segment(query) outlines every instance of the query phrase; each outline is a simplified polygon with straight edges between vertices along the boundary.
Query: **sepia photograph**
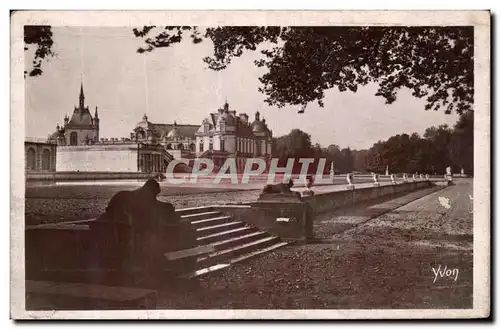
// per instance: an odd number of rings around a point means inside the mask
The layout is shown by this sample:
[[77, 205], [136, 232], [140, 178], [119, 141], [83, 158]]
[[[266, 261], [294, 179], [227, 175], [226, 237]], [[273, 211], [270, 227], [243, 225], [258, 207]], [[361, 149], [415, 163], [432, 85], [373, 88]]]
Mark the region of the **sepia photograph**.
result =
[[483, 318], [490, 316], [490, 11], [101, 11], [18, 11], [11, 13], [11, 317], [18, 319], [152, 318], [159, 319], [256, 319]]

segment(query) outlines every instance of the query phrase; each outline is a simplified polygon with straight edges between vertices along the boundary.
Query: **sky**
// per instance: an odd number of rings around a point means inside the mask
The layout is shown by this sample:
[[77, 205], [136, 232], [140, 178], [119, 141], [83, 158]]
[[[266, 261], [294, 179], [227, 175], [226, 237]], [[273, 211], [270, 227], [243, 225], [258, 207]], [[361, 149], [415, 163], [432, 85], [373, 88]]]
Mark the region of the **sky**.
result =
[[[55, 57], [43, 63], [43, 75], [36, 77], [26, 77], [26, 136], [43, 138], [54, 132], [57, 124], [62, 125], [65, 114], [71, 115], [78, 102], [80, 85], [83, 81], [86, 102], [93, 115], [97, 105], [100, 121], [100, 138], [127, 137], [146, 113], [150, 122], [158, 123], [199, 124], [211, 112], [215, 112], [227, 99], [230, 109], [246, 113], [253, 119], [256, 111], [261, 113], [275, 137], [288, 133], [293, 129], [298, 128], [310, 134], [312, 142], [325, 146], [333, 144], [354, 149], [370, 148], [377, 141], [387, 139], [396, 134], [417, 132], [422, 135], [427, 127], [446, 123], [451, 126], [459, 119], [456, 114], [447, 115], [442, 111], [424, 111], [425, 100], [414, 98], [409, 90], [401, 90], [395, 103], [387, 105], [384, 98], [374, 95], [378, 86], [373, 83], [359, 88], [356, 93], [333, 90], [326, 91], [323, 109], [313, 102], [308, 105], [304, 114], [297, 114], [298, 107], [292, 106], [282, 108], [270, 107], [264, 102], [265, 96], [257, 91], [261, 83], [257, 80], [267, 69], [254, 67], [253, 61], [261, 56], [258, 52], [248, 52], [233, 60], [227, 69], [217, 72], [208, 69], [202, 58], [211, 55], [213, 45], [207, 39], [197, 46], [188, 41], [141, 55], [135, 51], [143, 44], [141, 39], [135, 37], [130, 27], [123, 28], [53, 27], [53, 34]], [[31, 52], [27, 51], [25, 60], [30, 61]]]

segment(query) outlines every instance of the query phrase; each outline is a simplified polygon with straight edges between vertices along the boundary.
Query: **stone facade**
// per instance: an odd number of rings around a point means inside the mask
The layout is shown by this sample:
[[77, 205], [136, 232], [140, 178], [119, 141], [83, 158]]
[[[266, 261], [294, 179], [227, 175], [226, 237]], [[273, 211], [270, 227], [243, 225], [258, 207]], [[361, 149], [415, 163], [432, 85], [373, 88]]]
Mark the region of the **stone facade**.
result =
[[59, 146], [57, 153], [57, 171], [107, 172], [162, 172], [166, 169], [162, 160], [162, 154], [163, 148], [158, 146], [137, 144], [132, 142], [125, 143], [76, 146]]
[[56, 161], [57, 145], [53, 142], [44, 140], [26, 139], [25, 142], [25, 170], [28, 172], [52, 172], [56, 170]]
[[211, 113], [209, 117], [205, 118], [196, 133], [196, 156], [201, 157], [212, 154], [212, 158], [217, 165], [221, 165], [224, 160], [229, 157], [233, 157], [237, 159], [238, 168], [243, 168], [246, 158], [269, 158], [271, 154], [272, 140], [272, 132], [267, 126], [265, 119], [260, 120], [260, 112], [256, 112], [254, 121], [250, 123], [248, 115], [244, 113], [236, 114], [236, 111], [229, 109], [229, 105], [227, 102], [217, 112]]
[[[242, 171], [248, 158], [262, 158], [269, 160], [271, 153], [272, 133], [267, 126], [265, 119], [261, 119], [258, 111], [255, 115], [255, 119], [252, 123], [245, 113], [236, 114], [226, 102], [223, 107], [212, 113], [199, 125], [159, 123], [150, 122], [146, 113], [127, 138], [99, 138], [99, 122], [97, 107], [93, 118], [85, 104], [85, 98], [82, 83], [79, 99], [79, 106], [75, 108], [71, 118], [65, 116], [63, 127], [57, 126], [57, 131], [49, 136], [49, 140], [59, 146], [57, 153], [57, 171], [77, 171], [144, 172], [165, 172], [170, 161], [181, 158], [192, 161], [196, 158], [209, 158], [214, 161], [216, 168], [221, 166], [227, 158], [235, 158], [238, 171]], [[187, 167], [182, 170], [191, 170]]]

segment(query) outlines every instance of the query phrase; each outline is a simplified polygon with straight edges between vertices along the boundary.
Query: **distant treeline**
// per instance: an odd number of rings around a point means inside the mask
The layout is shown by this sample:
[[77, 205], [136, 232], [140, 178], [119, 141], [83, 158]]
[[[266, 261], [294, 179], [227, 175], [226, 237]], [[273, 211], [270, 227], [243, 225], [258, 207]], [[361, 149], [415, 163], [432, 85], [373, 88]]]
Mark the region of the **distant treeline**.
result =
[[[347, 148], [342, 149], [333, 144], [323, 148], [320, 144], [312, 145], [310, 135], [298, 129], [293, 129], [289, 134], [273, 139], [273, 154], [280, 159], [280, 165], [285, 166], [289, 158], [315, 158], [315, 163], [310, 166], [309, 173], [316, 173], [319, 158], [326, 158], [324, 174], [329, 172], [332, 160], [336, 173], [346, 173], [355, 171], [362, 172], [375, 172], [383, 174], [387, 165], [391, 173], [413, 173], [444, 174], [447, 166], [451, 166], [454, 173], [459, 173], [462, 167], [466, 174], [473, 175], [473, 136], [474, 124], [473, 111], [469, 111], [462, 115], [452, 128], [447, 125], [433, 126], [426, 129], [423, 138], [416, 133], [410, 134], [400, 134], [391, 137], [387, 140], [377, 142], [369, 149], [358, 150]], [[301, 166], [296, 160], [294, 170], [295, 174], [300, 172]]]

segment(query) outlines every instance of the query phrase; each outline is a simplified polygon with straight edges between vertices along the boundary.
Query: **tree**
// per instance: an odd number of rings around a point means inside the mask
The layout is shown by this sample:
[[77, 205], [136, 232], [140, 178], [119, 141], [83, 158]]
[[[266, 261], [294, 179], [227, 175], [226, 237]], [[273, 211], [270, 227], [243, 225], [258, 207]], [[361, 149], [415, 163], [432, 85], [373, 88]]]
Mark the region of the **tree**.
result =
[[354, 167], [354, 160], [351, 149], [348, 147], [341, 150], [342, 158], [342, 166], [340, 171], [342, 172], [349, 173], [353, 171]]
[[37, 76], [43, 74], [42, 67], [42, 61], [45, 59], [54, 55], [52, 48], [53, 44], [52, 36], [53, 37], [51, 26], [44, 26], [40, 25], [36, 26], [28, 26], [24, 26], [24, 41], [25, 45], [24, 50], [27, 51], [31, 45], [35, 47], [34, 57], [31, 63], [32, 65], [31, 69], [29, 69], [29, 72], [25, 70], [23, 75], [29, 74], [29, 76]]
[[362, 172], [366, 171], [367, 166], [368, 150], [362, 149], [364, 150], [352, 150], [353, 157], [354, 159], [353, 163], [354, 171]]
[[463, 168], [466, 173], [473, 174], [473, 128], [473, 111], [469, 111], [460, 116], [456, 124], [451, 129], [447, 124], [426, 128], [423, 138], [416, 133], [411, 135], [403, 134], [390, 137], [387, 141], [380, 141], [376, 143], [366, 152], [366, 168], [370, 171], [383, 172], [388, 165], [390, 172], [403, 173], [444, 173], [449, 165], [454, 172], [459, 172]]
[[242, 55], [244, 51], [259, 49], [264, 57], [254, 62], [257, 67], [267, 67], [267, 72], [259, 79], [262, 85], [259, 89], [265, 96], [268, 104], [280, 107], [288, 105], [304, 105], [316, 101], [323, 107], [324, 91], [334, 88], [356, 92], [359, 86], [372, 82], [378, 83], [379, 87], [376, 95], [384, 97], [389, 105], [396, 100], [398, 89], [409, 88], [415, 97], [426, 99], [426, 110], [444, 109], [447, 114], [455, 111], [461, 114], [472, 109], [474, 89], [473, 76], [473, 27], [311, 27], [240, 27], [226, 26], [205, 29], [203, 35], [197, 27], [177, 26], [166, 27], [152, 37], [148, 36], [155, 27], [147, 26], [133, 31], [136, 36], [144, 39], [146, 45], [137, 50], [141, 53], [170, 46], [181, 41], [187, 33], [195, 44], [209, 38], [214, 44], [214, 55], [203, 59], [212, 70], [221, 70], [227, 67], [233, 59]]
[[469, 111], [460, 117], [453, 129], [452, 142], [454, 152], [452, 156], [453, 160], [452, 162], [456, 167], [454, 168], [457, 172], [463, 168], [466, 173], [472, 174], [474, 170], [474, 120], [473, 111]]
[[[186, 26], [168, 26], [150, 37], [156, 26], [146, 26], [141, 29], [133, 29], [134, 36], [144, 39], [145, 46], [137, 49], [140, 54], [159, 48], [164, 48], [180, 42], [188, 35], [195, 45], [209, 38], [214, 44], [213, 56], [203, 59], [211, 70], [221, 70], [227, 67], [233, 59], [242, 55], [244, 51], [260, 51], [264, 57], [254, 62], [256, 66], [269, 69], [259, 79], [262, 85], [259, 89], [266, 97], [266, 103], [280, 107], [288, 105], [305, 105], [316, 100], [323, 107], [324, 91], [334, 88], [356, 92], [359, 87], [373, 81], [379, 85], [376, 95], [384, 97], [389, 105], [397, 99], [397, 92], [402, 88], [409, 88], [415, 97], [426, 99], [426, 110], [444, 109], [447, 114], [453, 111], [462, 114], [472, 109], [474, 89], [473, 74], [473, 46], [474, 30], [472, 26], [428, 27], [285, 27], [270, 26], [244, 27], [225, 26], [204, 29], [203, 35], [199, 28]], [[51, 26], [25, 26], [25, 45], [36, 45], [35, 57], [29, 75], [34, 76], [42, 74], [41, 64], [43, 60], [53, 55]]]
[[289, 134], [276, 138], [274, 143], [275, 145], [275, 150], [277, 155], [280, 160], [286, 163], [287, 159], [292, 158], [301, 158], [314, 157], [315, 152], [312, 146], [311, 140], [311, 136], [299, 129], [293, 129]]

